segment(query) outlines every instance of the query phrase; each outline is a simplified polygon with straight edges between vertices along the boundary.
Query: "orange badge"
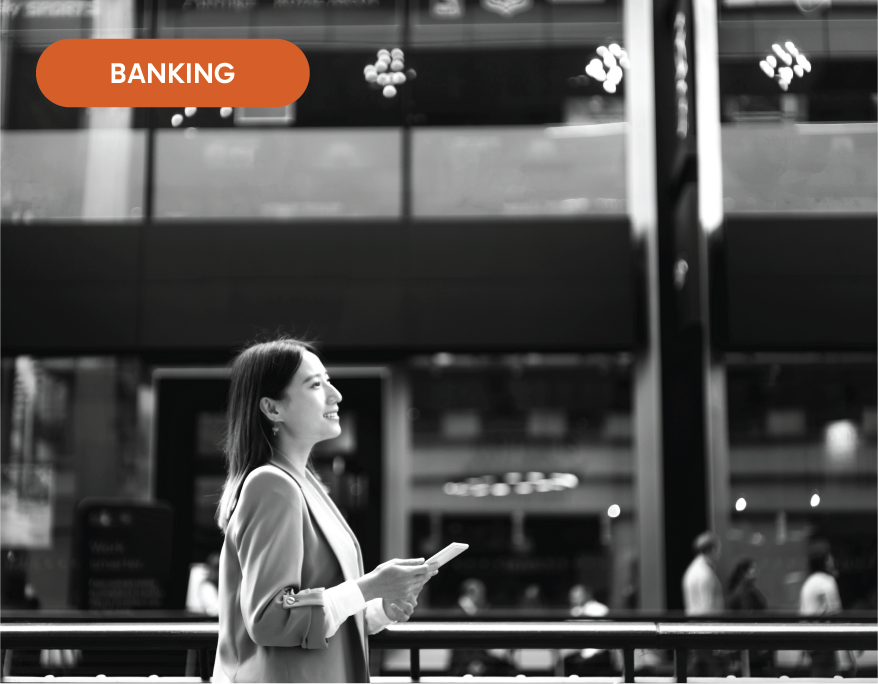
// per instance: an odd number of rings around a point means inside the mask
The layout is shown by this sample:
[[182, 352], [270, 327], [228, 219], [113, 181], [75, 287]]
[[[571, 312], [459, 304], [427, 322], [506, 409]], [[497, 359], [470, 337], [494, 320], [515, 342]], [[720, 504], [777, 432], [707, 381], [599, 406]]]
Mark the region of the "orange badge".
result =
[[38, 84], [45, 97], [57, 105], [71, 107], [282, 107], [296, 101], [304, 92], [309, 82], [310, 71], [306, 56], [293, 43], [278, 39], [65, 39], [52, 44], [41, 55], [36, 72]]

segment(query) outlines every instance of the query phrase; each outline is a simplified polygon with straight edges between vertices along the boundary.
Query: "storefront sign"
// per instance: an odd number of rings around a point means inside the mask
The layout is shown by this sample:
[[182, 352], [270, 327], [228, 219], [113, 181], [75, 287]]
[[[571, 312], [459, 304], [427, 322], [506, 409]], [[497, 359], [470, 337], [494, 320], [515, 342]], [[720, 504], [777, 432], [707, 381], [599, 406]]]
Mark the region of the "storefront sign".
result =
[[79, 608], [99, 610], [162, 609], [168, 607], [167, 591], [170, 578], [173, 528], [171, 507], [163, 502], [138, 503], [93, 499], [85, 499], [79, 507], [77, 522], [77, 604]]

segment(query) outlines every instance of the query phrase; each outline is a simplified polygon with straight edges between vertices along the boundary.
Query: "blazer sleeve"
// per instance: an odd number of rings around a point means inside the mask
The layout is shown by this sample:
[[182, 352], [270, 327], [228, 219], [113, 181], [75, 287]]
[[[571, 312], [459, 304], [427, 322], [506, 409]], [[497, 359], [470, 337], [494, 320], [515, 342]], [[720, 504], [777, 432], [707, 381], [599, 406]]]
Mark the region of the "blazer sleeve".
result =
[[235, 541], [242, 573], [240, 607], [246, 629], [254, 643], [264, 646], [299, 647], [310, 649], [325, 649], [328, 645], [325, 635], [325, 616], [321, 588], [300, 586], [304, 553], [303, 517], [307, 512], [303, 494], [296, 484], [270, 471], [252, 473], [243, 487], [236, 510]]

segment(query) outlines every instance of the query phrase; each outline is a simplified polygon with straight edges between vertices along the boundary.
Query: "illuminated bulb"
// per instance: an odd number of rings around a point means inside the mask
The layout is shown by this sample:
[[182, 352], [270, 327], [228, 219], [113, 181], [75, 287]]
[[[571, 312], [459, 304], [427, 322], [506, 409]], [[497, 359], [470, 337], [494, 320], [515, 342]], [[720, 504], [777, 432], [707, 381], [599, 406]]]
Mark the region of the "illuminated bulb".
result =
[[788, 52], [794, 56], [798, 56], [799, 52], [795, 45], [791, 41], [787, 41], [784, 45]]
[[616, 504], [612, 504], [608, 509], [607, 514], [610, 518], [616, 518], [620, 515], [621, 511], [620, 507]]
[[773, 44], [772, 49], [779, 58], [783, 59], [786, 54], [782, 47], [778, 44]]
[[788, 83], [792, 81], [793, 75], [793, 70], [789, 67], [781, 67], [778, 71], [780, 78]]
[[620, 57], [622, 53], [622, 48], [617, 44], [613, 43], [608, 46], [609, 51], [613, 54], [614, 57]]
[[443, 486], [443, 490], [445, 494], [450, 495], [456, 495], [458, 487], [456, 483], [448, 482]]
[[390, 64], [391, 71], [398, 72], [402, 71], [404, 67], [404, 63], [400, 60], [393, 60]]
[[807, 72], [811, 72], [811, 64], [804, 55], [799, 54], [796, 58], [797, 63]]
[[520, 482], [514, 486], [515, 493], [523, 495], [532, 493], [533, 489], [533, 485], [528, 482]]
[[774, 68], [765, 60], [759, 61], [759, 66], [768, 77], [773, 78], [775, 74]]
[[379, 86], [386, 86], [390, 84], [390, 74], [383, 73], [376, 75], [376, 81]]
[[765, 60], [772, 68], [776, 68], [777, 66], [777, 62], [776, 58], [772, 55], [768, 55]]
[[391, 52], [386, 49], [381, 49], [377, 52], [377, 56], [380, 60], [383, 56], [389, 57], [387, 58], [391, 57]]
[[405, 82], [406, 78], [403, 73], [392, 73], [391, 78], [392, 84], [399, 85]]
[[619, 64], [625, 69], [630, 69], [630, 61], [628, 57], [628, 56], [623, 54], [623, 55], [619, 60]]
[[184, 119], [183, 115], [179, 114], [174, 114], [171, 119], [171, 123], [173, 127], [178, 127], [182, 124]]
[[600, 82], [605, 82], [607, 77], [606, 74], [603, 70], [599, 71], [595, 70], [591, 75], [594, 79]]
[[380, 76], [373, 70], [365, 74], [365, 80], [370, 83], [376, 83]]
[[470, 487], [471, 494], [474, 496], [479, 497], [487, 496], [490, 492], [490, 486], [486, 484], [478, 484]]
[[394, 59], [404, 59], [404, 54], [402, 50], [398, 48], [394, 48], [390, 53], [391, 58]]
[[545, 475], [541, 472], [531, 471], [533, 472], [528, 472], [526, 476], [527, 480], [531, 482], [535, 482], [539, 480], [545, 479]]
[[596, 53], [600, 56], [603, 57], [608, 53], [608, 49], [604, 46], [600, 46], [596, 49]]
[[779, 81], [779, 86], [783, 91], [787, 91], [789, 86], [789, 83], [785, 81]]
[[364, 75], [368, 73], [375, 70], [375, 65], [373, 64], [367, 64], [364, 68]]
[[186, 117], [190, 117], [194, 116], [197, 111], [197, 108], [193, 107], [187, 107], [184, 109], [184, 113]]
[[607, 52], [603, 57], [603, 63], [608, 69], [616, 65], [616, 59], [611, 53]]
[[607, 79], [617, 85], [621, 80], [623, 75], [622, 69], [618, 65], [614, 65], [614, 66], [610, 68], [607, 75]]
[[811, 507], [817, 507], [820, 503], [820, 495], [815, 492], [812, 496], [810, 500], [810, 503]]
[[227, 118], [231, 116], [233, 112], [233, 108], [229, 107], [223, 107], [221, 108], [220, 109], [220, 116], [223, 118]]
[[490, 489], [490, 493], [495, 496], [506, 496], [510, 494], [511, 488], [508, 484], [504, 483], [497, 483], [492, 485]]
[[795, 74], [797, 76], [801, 78], [804, 76], [804, 69], [798, 64], [797, 64], [792, 67]]
[[521, 482], [522, 478], [521, 474], [516, 472], [511, 472], [506, 474], [502, 477], [507, 483], [512, 484], [516, 484]]
[[616, 92], [616, 84], [613, 83], [609, 81], [605, 81], [603, 85], [604, 90], [608, 93], [612, 94]]
[[742, 497], [737, 500], [735, 504], [735, 509], [740, 512], [746, 509], [747, 504], [746, 500]]
[[385, 73], [388, 69], [388, 62], [379, 61], [374, 66], [377, 73]]
[[392, 85], [386, 85], [383, 90], [383, 96], [388, 99], [394, 97], [397, 93], [396, 88]]

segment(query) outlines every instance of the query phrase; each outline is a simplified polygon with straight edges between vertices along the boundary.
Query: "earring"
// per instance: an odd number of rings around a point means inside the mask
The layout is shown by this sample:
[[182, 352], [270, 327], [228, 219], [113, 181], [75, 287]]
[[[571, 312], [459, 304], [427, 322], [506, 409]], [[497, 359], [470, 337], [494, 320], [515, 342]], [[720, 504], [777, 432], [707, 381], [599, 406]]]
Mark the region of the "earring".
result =
[[277, 435], [279, 431], [279, 426], [275, 423], [272, 427], [271, 429], [273, 436], [277, 436]]

